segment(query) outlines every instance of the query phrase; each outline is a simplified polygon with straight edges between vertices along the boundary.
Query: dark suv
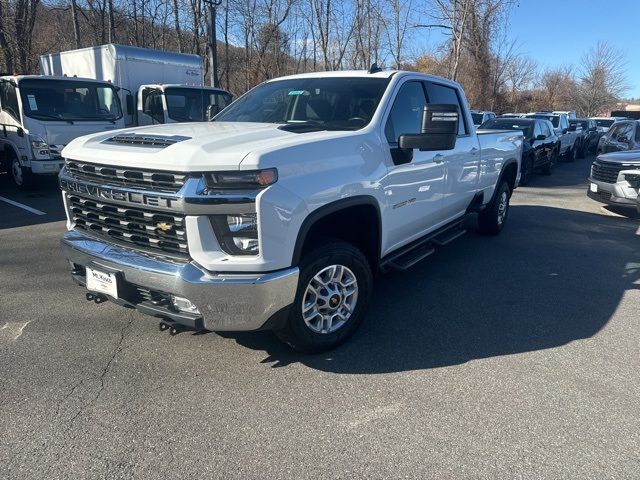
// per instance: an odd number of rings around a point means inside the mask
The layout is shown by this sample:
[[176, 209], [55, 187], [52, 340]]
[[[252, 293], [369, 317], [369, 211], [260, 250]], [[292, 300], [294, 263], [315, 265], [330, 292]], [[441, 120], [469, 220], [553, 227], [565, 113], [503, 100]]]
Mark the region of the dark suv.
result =
[[530, 179], [534, 170], [540, 168], [543, 174], [550, 175], [558, 159], [560, 148], [560, 142], [554, 131], [552, 123], [546, 119], [497, 117], [483, 123], [478, 129], [503, 130], [519, 130], [524, 133], [520, 185], [526, 185]]
[[595, 153], [599, 140], [602, 135], [598, 130], [597, 125], [595, 120], [586, 118], [569, 119], [570, 125], [575, 125], [580, 136], [580, 148], [576, 155], [580, 158], [584, 158], [585, 154], [589, 152]]
[[600, 138], [597, 149], [598, 154], [640, 149], [640, 121], [632, 120], [625, 120], [614, 123], [606, 133]]

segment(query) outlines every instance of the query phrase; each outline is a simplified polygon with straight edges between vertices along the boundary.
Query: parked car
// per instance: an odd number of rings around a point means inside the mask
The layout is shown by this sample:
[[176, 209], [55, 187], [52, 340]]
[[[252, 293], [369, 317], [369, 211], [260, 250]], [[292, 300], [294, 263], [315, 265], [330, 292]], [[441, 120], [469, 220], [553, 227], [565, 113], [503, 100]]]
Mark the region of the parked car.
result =
[[632, 150], [640, 148], [640, 121], [634, 120], [627, 120], [614, 123], [610, 129], [600, 138], [597, 149], [598, 154], [620, 151]]
[[334, 347], [352, 335], [364, 319], [376, 270], [409, 268], [464, 232], [463, 223], [468, 212], [478, 212], [479, 230], [488, 234], [500, 233], [508, 217], [510, 196], [519, 181], [523, 134], [519, 132], [483, 132], [477, 135], [462, 87], [453, 81], [415, 72], [372, 70], [368, 72], [319, 72], [269, 80], [246, 93], [208, 123], [156, 125], [85, 137], [70, 143], [62, 154], [68, 160], [60, 176], [70, 230], [62, 238], [62, 252], [70, 262], [71, 278], [88, 289], [87, 299], [100, 303], [107, 299], [162, 319], [164, 326], [226, 331], [272, 329], [291, 346], [302, 351], [320, 351]]
[[552, 111], [554, 112], [550, 112], [555, 115], [559, 115], [562, 114], [567, 115], [568, 119], [576, 119], [577, 117], [577, 115], [575, 111]]
[[528, 118], [505, 118], [499, 117], [481, 124], [479, 131], [488, 130], [519, 130], [523, 132], [524, 136], [521, 170], [520, 185], [527, 185], [535, 169], [540, 169], [545, 176], [551, 174], [557, 161], [560, 144], [551, 124], [548, 120], [544, 120]]
[[525, 115], [529, 118], [536, 118], [550, 121], [553, 126], [555, 134], [560, 139], [560, 155], [564, 157], [567, 161], [572, 162], [575, 160], [577, 152], [577, 147], [580, 146], [575, 143], [578, 139], [578, 135], [576, 132], [576, 127], [569, 124], [569, 120], [567, 115], [563, 113], [559, 114], [555, 114], [546, 112], [536, 112]]
[[496, 117], [496, 115], [494, 112], [484, 111], [480, 111], [472, 110], [471, 113], [474, 125], [477, 127], [489, 120]]
[[581, 149], [578, 153], [579, 158], [584, 158], [585, 154], [589, 152], [593, 153], [596, 151], [599, 140], [603, 133], [598, 132], [596, 121], [592, 119], [584, 118], [570, 119], [570, 125], [576, 125], [576, 130], [581, 136]]
[[599, 133], [606, 133], [613, 124], [620, 121], [627, 120], [627, 117], [591, 117], [591, 119], [595, 120]]
[[600, 154], [592, 165], [590, 175], [588, 179], [589, 183], [586, 195], [595, 200], [610, 205], [632, 208], [636, 208], [638, 197], [638, 190], [640, 186], [640, 150]]

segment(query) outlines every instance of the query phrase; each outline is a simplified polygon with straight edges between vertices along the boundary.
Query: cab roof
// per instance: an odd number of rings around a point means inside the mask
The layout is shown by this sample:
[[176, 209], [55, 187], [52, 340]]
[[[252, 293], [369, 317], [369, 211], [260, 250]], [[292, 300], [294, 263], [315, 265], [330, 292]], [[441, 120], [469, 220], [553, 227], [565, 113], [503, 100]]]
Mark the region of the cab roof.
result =
[[110, 82], [88, 78], [71, 76], [58, 76], [36, 75], [5, 75], [0, 77], [0, 79], [13, 80], [19, 83], [20, 81], [25, 80], [41, 80], [64, 81], [71, 81], [76, 80], [84, 82], [90, 82], [102, 84], [107, 84], [114, 85]]

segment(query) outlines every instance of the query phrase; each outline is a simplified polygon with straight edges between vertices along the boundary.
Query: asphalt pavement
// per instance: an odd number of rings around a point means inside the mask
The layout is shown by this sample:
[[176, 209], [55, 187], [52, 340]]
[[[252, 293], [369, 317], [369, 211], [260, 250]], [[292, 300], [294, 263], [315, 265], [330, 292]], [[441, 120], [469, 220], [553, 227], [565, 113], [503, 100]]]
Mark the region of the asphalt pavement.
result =
[[586, 178], [592, 158], [558, 165], [553, 177], [538, 176], [514, 193], [508, 224], [499, 237], [483, 237], [473, 230], [408, 271], [378, 277], [366, 321], [353, 339], [333, 352], [308, 357], [294, 353], [268, 333], [171, 335], [158, 331], [158, 321], [110, 303], [98, 305], [85, 301], [83, 289], [74, 285], [57, 243], [65, 228], [60, 196], [54, 180], [34, 194], [18, 192], [0, 175], [0, 479], [221, 479], [448, 478], [517, 479], [640, 478], [640, 242], [638, 217], [607, 209], [586, 197]]

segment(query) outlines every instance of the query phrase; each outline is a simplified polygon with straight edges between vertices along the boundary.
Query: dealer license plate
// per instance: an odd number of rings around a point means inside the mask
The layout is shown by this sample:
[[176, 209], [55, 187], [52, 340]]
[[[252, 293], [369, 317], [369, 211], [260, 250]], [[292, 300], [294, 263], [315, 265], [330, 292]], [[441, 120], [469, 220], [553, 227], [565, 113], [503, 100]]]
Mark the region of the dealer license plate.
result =
[[591, 182], [590, 187], [591, 192], [597, 193], [598, 189], [598, 185], [594, 183], [592, 183]]
[[118, 298], [117, 278], [115, 274], [92, 269], [88, 267], [86, 269], [86, 283], [87, 289], [91, 291], [108, 295], [114, 298]]

